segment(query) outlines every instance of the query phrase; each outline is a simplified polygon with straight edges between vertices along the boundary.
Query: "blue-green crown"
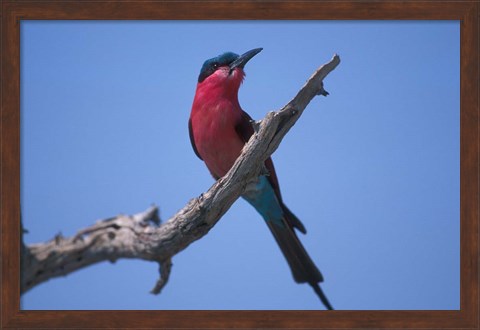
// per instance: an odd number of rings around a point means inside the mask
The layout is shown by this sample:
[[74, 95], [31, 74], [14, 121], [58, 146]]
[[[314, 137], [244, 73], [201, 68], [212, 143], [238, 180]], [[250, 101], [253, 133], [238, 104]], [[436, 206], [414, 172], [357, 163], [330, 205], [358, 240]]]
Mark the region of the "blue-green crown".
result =
[[198, 82], [201, 82], [216, 71], [219, 67], [223, 66], [227, 66], [237, 59], [239, 55], [232, 52], [227, 52], [225, 53], [205, 61], [201, 69], [200, 74], [198, 78]]

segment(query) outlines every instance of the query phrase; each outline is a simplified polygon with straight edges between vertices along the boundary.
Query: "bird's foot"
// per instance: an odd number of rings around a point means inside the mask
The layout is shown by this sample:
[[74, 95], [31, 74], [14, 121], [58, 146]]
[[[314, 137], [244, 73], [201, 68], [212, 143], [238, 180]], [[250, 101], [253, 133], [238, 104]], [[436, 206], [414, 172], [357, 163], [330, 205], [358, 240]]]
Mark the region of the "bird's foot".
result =
[[260, 120], [256, 121], [252, 119], [251, 121], [250, 119], [250, 122], [253, 128], [255, 133], [257, 133], [259, 131], [262, 121]]

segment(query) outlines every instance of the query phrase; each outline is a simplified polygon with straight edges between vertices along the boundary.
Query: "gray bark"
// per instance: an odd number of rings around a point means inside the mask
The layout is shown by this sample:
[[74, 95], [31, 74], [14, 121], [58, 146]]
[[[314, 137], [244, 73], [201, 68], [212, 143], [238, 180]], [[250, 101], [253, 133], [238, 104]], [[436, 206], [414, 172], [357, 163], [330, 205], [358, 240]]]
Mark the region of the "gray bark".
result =
[[57, 235], [50, 241], [36, 244], [22, 245], [22, 268], [21, 291], [23, 293], [43, 282], [55, 277], [64, 276], [81, 268], [103, 261], [113, 262], [121, 258], [132, 258], [158, 262], [160, 266], [160, 277], [151, 292], [158, 294], [168, 281], [172, 264], [171, 258], [192, 243], [207, 234], [245, 189], [247, 184], [256, 178], [264, 170], [263, 163], [278, 147], [282, 139], [299, 118], [308, 104], [315, 96], [328, 94], [323, 88], [323, 80], [340, 62], [339, 56], [335, 54], [330, 61], [317, 69], [293, 99], [279, 111], [268, 113], [265, 118], [254, 123], [255, 132], [243, 149], [242, 153], [228, 173], [217, 181], [208, 191], [189, 201], [185, 207], [163, 224], [160, 223], [157, 206], [153, 206], [141, 213], [130, 216], [122, 215], [98, 221], [93, 225], [78, 232], [75, 236], [67, 238]]

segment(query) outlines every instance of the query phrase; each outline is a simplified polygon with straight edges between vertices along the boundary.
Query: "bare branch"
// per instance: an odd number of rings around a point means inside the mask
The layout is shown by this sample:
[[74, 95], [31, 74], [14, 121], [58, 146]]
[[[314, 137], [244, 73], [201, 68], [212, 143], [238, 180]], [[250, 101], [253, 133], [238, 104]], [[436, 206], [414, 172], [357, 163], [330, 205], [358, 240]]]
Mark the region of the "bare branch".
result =
[[171, 259], [170, 259], [163, 261], [159, 262], [159, 266], [160, 278], [157, 282], [155, 286], [151, 291], [151, 293], [155, 294], [159, 294], [163, 288], [167, 283], [170, 275], [172, 264]]
[[113, 262], [121, 258], [137, 258], [154, 261], [160, 261], [159, 257], [145, 249], [149, 239], [158, 229], [159, 220], [157, 207], [153, 206], [143, 212], [132, 216], [121, 215], [111, 218], [97, 221], [94, 225], [79, 231], [74, 237], [66, 238], [59, 233], [50, 241], [42, 243], [27, 245], [23, 260], [23, 274], [22, 293], [27, 291], [34, 286], [54, 277], [64, 276], [72, 272], [98, 262], [105, 261]]
[[48, 242], [28, 245], [23, 251], [23, 262], [22, 293], [27, 291], [36, 285], [55, 277], [64, 276], [78, 269], [103, 261], [113, 262], [121, 258], [132, 258], [158, 262], [160, 266], [160, 278], [151, 292], [158, 294], [168, 281], [172, 265], [171, 258], [192, 243], [207, 234], [234, 202], [243, 192], [247, 184], [258, 177], [259, 173], [263, 173], [263, 163], [278, 147], [282, 139], [299, 118], [310, 101], [317, 95], [328, 95], [323, 86], [323, 80], [340, 62], [339, 56], [335, 55], [330, 61], [316, 70], [294, 98], [278, 112], [269, 112], [264, 119], [256, 123], [255, 132], [243, 149], [241, 155], [227, 174], [216, 182], [207, 192], [189, 201], [186, 206], [161, 226], [157, 207], [153, 206], [141, 213], [131, 216], [122, 215], [98, 221], [93, 225], [78, 232], [75, 236], [68, 238], [58, 235]]

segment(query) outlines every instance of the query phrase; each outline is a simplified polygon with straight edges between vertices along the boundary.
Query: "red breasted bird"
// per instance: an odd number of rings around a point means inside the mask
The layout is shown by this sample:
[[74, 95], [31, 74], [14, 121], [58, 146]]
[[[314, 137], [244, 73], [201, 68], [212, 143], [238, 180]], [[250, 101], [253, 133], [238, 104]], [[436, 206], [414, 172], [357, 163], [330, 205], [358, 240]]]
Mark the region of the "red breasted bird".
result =
[[[245, 76], [244, 67], [247, 62], [263, 49], [257, 48], [247, 52], [240, 56], [230, 51], [205, 61], [201, 69], [189, 121], [189, 130], [191, 143], [197, 156], [204, 161], [207, 167], [214, 178], [218, 179], [226, 174], [240, 154], [244, 145], [254, 132], [251, 121], [251, 117], [241, 109], [238, 99], [238, 90]], [[297, 283], [306, 283], [310, 284], [327, 309], [333, 309], [319, 285], [323, 280], [323, 276], [307, 253], [296, 234], [295, 229], [305, 234], [305, 228], [298, 218], [289, 210], [283, 202], [272, 160], [268, 158], [264, 163], [270, 175], [261, 175], [253, 182], [248, 184], [246, 191], [242, 196], [261, 214], [279, 246], [291, 269], [294, 278]]]

